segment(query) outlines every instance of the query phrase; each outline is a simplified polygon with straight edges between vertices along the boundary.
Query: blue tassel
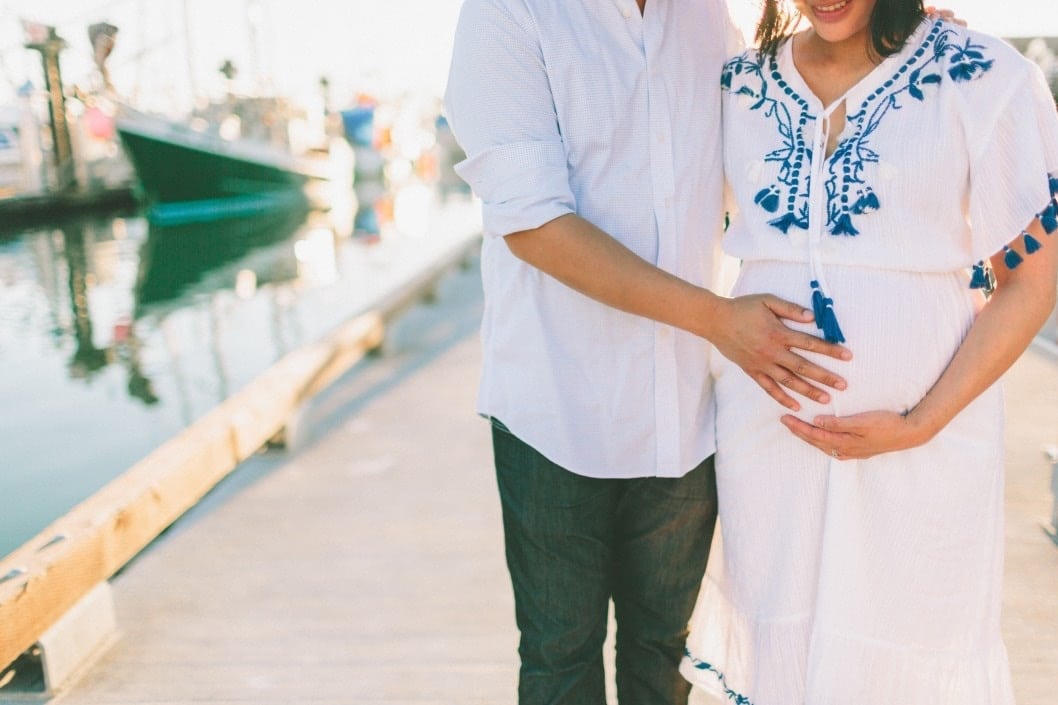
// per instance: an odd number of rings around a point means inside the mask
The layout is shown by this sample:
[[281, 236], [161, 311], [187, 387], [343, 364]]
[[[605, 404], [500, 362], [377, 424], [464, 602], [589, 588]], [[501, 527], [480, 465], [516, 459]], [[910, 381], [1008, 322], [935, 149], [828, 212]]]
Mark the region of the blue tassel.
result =
[[859, 193], [861, 194], [851, 209], [852, 213], [859, 215], [869, 213], [880, 209], [880, 202], [877, 196], [872, 189], [868, 188], [864, 191]]
[[789, 228], [795, 225], [806, 228], [808, 226], [801, 226], [796, 215], [792, 212], [788, 212], [779, 218], [769, 221], [769, 224], [781, 230], [784, 234], [788, 233]]
[[859, 232], [854, 226], [852, 222], [851, 217], [848, 213], [844, 213], [839, 216], [834, 226], [829, 232], [833, 235], [845, 235], [854, 236], [859, 234]]
[[1049, 175], [1049, 186], [1052, 196], [1058, 196], [1058, 174]]
[[824, 339], [831, 343], [844, 343], [845, 339], [839, 325], [832, 305], [833, 300], [824, 296], [817, 280], [811, 280], [812, 294], [812, 305], [816, 326], [823, 331]]
[[822, 327], [825, 341], [832, 343], [841, 343], [845, 342], [845, 338], [839, 326], [832, 304], [833, 300], [827, 297], [824, 301], [825, 306], [823, 314], [823, 322]]
[[1028, 254], [1033, 254], [1041, 248], [1041, 244], [1032, 235], [1027, 232], [1023, 233], [1025, 251]]
[[779, 192], [772, 187], [768, 187], [759, 191], [754, 198], [754, 202], [759, 205], [768, 212], [773, 213], [777, 211], [779, 207]]
[[1004, 262], [1007, 267], [1012, 270], [1021, 264], [1023, 260], [1021, 256], [1015, 251], [1009, 248], [1009, 246], [1004, 246]]
[[983, 259], [973, 266], [973, 271], [970, 286], [971, 289], [987, 289], [989, 285], [987, 276], [985, 271]]
[[824, 313], [824, 298], [820, 289], [818, 281], [814, 280], [811, 282], [812, 292], [812, 305], [815, 323], [818, 328], [822, 328], [822, 321]]
[[1058, 228], [1058, 202], [1052, 199], [1046, 208], [1039, 214], [1039, 218], [1046, 233], [1049, 235], [1053, 234]]

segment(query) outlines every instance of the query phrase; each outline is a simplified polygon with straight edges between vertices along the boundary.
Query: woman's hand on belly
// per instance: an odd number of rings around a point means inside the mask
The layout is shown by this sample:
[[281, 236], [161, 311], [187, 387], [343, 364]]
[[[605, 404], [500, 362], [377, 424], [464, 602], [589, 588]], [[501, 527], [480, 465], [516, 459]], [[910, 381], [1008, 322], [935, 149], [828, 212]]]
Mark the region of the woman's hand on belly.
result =
[[842, 417], [828, 415], [814, 417], [812, 425], [792, 415], [783, 415], [780, 420], [794, 435], [825, 453], [840, 460], [853, 459], [864, 459], [885, 453], [909, 449], [926, 443], [934, 434], [918, 424], [908, 415], [887, 411], [871, 411]]

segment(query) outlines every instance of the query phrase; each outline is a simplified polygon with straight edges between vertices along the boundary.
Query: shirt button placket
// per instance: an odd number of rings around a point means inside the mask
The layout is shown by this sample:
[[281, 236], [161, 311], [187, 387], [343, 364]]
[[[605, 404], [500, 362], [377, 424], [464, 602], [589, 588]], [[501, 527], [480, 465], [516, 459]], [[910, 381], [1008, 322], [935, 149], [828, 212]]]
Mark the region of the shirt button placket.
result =
[[[658, 36], [658, 28], [650, 21], [644, 29], [644, 49], [647, 65], [649, 105], [649, 128], [654, 137], [650, 143], [650, 163], [658, 237], [657, 250], [657, 265], [666, 271], [675, 272], [677, 255], [674, 205], [675, 183], [673, 154], [668, 136], [671, 126], [664, 72], [659, 70], [664, 49]], [[656, 472], [660, 475], [671, 476], [680, 472], [680, 437], [675, 346], [675, 337], [670, 327], [663, 324], [655, 324], [654, 391], [656, 434]]]

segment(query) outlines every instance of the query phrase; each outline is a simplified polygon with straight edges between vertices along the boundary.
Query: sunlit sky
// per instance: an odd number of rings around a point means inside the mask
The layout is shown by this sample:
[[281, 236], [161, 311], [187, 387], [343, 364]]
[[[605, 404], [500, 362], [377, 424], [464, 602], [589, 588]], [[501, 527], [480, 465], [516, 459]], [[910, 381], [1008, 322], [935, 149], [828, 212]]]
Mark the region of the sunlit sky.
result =
[[[319, 95], [318, 82], [322, 75], [331, 80], [333, 101], [340, 107], [361, 91], [390, 97], [408, 91], [440, 94], [443, 90], [453, 32], [461, 0], [9, 0], [0, 2], [0, 103], [11, 102], [15, 88], [27, 80], [41, 83], [38, 55], [22, 48], [21, 17], [55, 25], [70, 45], [62, 57], [67, 83], [86, 82], [91, 74], [90, 52], [85, 28], [91, 23], [106, 20], [121, 28], [110, 64], [114, 82], [120, 93], [150, 109], [179, 112], [189, 104], [192, 95], [220, 95], [225, 87], [217, 69], [229, 57], [240, 70], [234, 87], [243, 92], [275, 91], [299, 99]], [[1058, 0], [952, 0], [947, 4], [975, 28], [1002, 36], [1058, 35]], [[753, 24], [758, 0], [729, 0], [736, 18], [745, 25]]]

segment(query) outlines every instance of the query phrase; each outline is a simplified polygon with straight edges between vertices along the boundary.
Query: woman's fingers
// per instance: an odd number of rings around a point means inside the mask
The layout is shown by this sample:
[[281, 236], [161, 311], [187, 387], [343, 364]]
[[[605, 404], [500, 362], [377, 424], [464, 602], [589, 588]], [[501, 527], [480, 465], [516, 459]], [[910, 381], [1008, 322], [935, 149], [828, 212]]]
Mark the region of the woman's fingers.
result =
[[811, 444], [821, 448], [828, 443], [827, 448], [829, 450], [832, 444], [836, 443], [838, 439], [830, 432], [808, 423], [792, 415], [785, 415], [780, 418], [782, 423], [796, 435], [803, 440]]
[[805, 442], [817, 448], [827, 455], [841, 459], [847, 459], [859, 456], [855, 447], [855, 437], [849, 434], [833, 432], [808, 423], [791, 415], [783, 415], [780, 420], [793, 434]]
[[840, 417], [829, 415], [821, 415], [813, 418], [813, 424], [817, 427], [828, 431], [840, 433], [851, 433], [856, 427], [855, 422], [846, 417]]
[[810, 424], [790, 415], [782, 416], [782, 422], [794, 435], [830, 455], [842, 459], [866, 459], [880, 454], [903, 450], [917, 446], [929, 439], [922, 432], [908, 424], [903, 414], [887, 411], [871, 411], [842, 417], [827, 415], [816, 416]]

